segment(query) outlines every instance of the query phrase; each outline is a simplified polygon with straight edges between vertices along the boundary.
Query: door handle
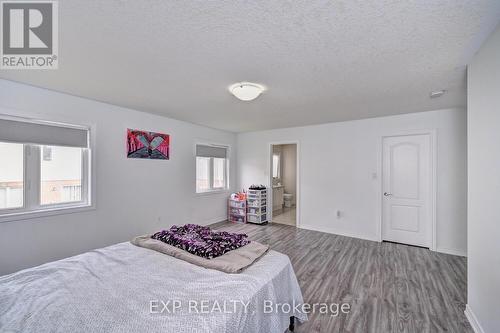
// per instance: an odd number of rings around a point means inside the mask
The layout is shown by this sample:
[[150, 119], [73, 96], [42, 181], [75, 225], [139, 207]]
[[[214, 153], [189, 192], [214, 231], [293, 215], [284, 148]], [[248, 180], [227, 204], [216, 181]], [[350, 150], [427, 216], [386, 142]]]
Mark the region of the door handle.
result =
[[387, 192], [384, 192], [384, 196], [392, 196], [392, 194]]

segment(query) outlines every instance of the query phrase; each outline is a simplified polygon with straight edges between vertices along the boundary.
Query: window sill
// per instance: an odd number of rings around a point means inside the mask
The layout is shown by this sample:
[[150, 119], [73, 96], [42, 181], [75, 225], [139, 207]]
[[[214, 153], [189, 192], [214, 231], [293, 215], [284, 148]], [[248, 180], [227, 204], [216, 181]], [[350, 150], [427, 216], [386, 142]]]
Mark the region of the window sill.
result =
[[76, 213], [94, 210], [96, 206], [89, 204], [84, 204], [67, 207], [53, 207], [45, 209], [30, 211], [19, 212], [4, 214], [0, 214], [0, 223], [21, 220], [25, 220], [45, 217], [59, 215]]
[[212, 195], [223, 194], [227, 195], [230, 194], [231, 191], [228, 189], [221, 189], [217, 190], [212, 190], [201, 192], [196, 192], [196, 196], [208, 196]]

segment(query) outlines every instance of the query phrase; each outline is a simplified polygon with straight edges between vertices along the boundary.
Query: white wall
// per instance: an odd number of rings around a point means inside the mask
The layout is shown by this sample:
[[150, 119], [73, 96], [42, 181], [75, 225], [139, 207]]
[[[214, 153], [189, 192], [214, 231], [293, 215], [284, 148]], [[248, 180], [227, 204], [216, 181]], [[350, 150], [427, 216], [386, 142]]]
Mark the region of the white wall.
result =
[[467, 313], [472, 323], [478, 323], [486, 333], [492, 333], [500, 331], [500, 222], [500, 25], [492, 36], [488, 39], [475, 56], [468, 69], [468, 186], [469, 190], [468, 201], [468, 306]]
[[[122, 241], [126, 241], [137, 235], [155, 231], [176, 224], [191, 222], [205, 224], [226, 219], [226, 194], [212, 195], [195, 195], [195, 169], [194, 146], [195, 140], [227, 144], [234, 148], [236, 141], [235, 134], [212, 129], [166, 118], [7, 81], [0, 79], [0, 113], [85, 125], [94, 125], [96, 129], [95, 169], [97, 181], [96, 192], [97, 201], [95, 210], [35, 219], [0, 223], [0, 275]], [[169, 161], [156, 160], [126, 159], [126, 128], [148, 130], [171, 134], [171, 157]], [[231, 151], [230, 183], [234, 189], [236, 177], [235, 149]]]
[[[312, 126], [244, 133], [238, 135], [238, 188], [248, 187], [252, 183], [269, 184], [269, 143], [279, 143], [299, 141], [299, 165], [300, 227], [338, 234], [374, 240], [378, 239], [378, 228], [380, 181], [380, 156], [379, 145], [381, 136], [407, 130], [437, 129], [438, 150], [437, 173], [437, 247], [439, 251], [466, 255], [466, 114], [464, 109], [443, 110]], [[341, 210], [341, 218], [336, 218], [336, 210]]]

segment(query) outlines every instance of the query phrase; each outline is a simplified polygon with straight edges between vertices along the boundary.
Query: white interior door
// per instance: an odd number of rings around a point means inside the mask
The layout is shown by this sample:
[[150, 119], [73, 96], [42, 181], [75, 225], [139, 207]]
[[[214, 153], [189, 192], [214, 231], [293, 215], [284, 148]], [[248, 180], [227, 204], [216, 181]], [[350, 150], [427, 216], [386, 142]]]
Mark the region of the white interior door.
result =
[[382, 238], [385, 240], [426, 247], [430, 247], [432, 242], [432, 213], [431, 198], [432, 170], [431, 139], [429, 134], [415, 135], [388, 137], [383, 139], [383, 195]]

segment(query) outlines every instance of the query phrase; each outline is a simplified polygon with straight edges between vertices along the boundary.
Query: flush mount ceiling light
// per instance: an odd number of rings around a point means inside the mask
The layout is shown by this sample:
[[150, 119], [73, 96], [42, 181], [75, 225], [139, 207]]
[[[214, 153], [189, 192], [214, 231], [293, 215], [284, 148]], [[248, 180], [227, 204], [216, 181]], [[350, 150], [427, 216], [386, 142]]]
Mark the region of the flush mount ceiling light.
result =
[[242, 82], [231, 85], [228, 90], [237, 98], [243, 101], [250, 101], [256, 99], [262, 92], [266, 90], [264, 86], [259, 84], [248, 82]]
[[430, 92], [430, 98], [437, 98], [443, 96], [445, 94], [446, 90], [436, 90], [438, 91], [434, 91]]

